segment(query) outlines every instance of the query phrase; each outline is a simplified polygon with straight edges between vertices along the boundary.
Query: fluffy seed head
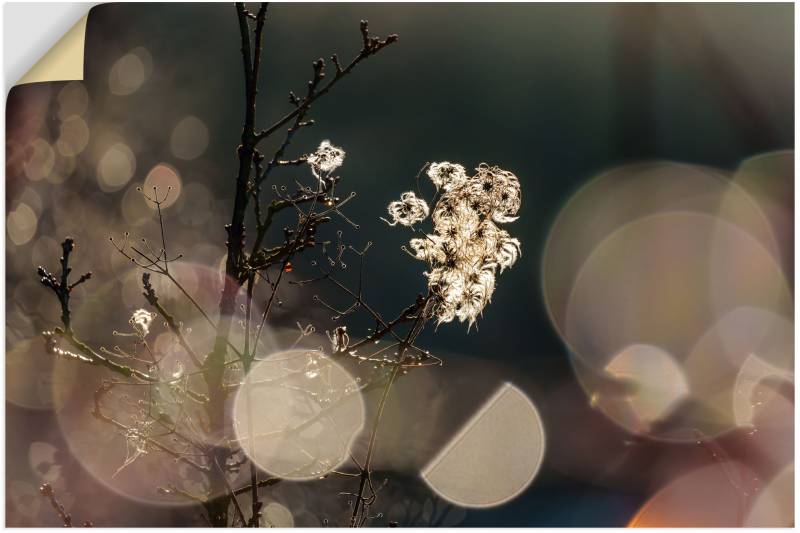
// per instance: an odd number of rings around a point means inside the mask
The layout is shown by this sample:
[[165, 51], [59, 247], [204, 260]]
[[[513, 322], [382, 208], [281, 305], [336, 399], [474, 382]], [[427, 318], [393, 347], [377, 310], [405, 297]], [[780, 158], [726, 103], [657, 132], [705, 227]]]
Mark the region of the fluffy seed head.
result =
[[341, 148], [335, 146], [328, 140], [324, 140], [319, 146], [316, 151], [307, 157], [307, 162], [316, 173], [322, 173], [327, 174], [333, 171], [342, 165], [345, 155], [345, 151]]
[[[521, 242], [497, 225], [515, 221], [521, 204], [521, 193], [519, 179], [511, 172], [483, 163], [477, 167], [475, 176], [468, 176], [462, 165], [448, 162], [430, 164], [427, 174], [441, 195], [432, 210], [433, 232], [409, 242], [410, 253], [416, 258], [427, 262], [431, 268], [427, 274], [429, 291], [438, 299], [435, 315], [439, 323], [450, 322], [457, 319], [471, 327], [491, 300], [495, 287], [497, 268], [502, 272], [513, 265], [521, 255]], [[391, 203], [388, 209], [394, 225], [398, 224], [409, 226], [426, 218], [428, 214], [428, 205], [411, 191], [401, 195], [401, 200]]]
[[432, 163], [428, 169], [427, 174], [438, 190], [442, 189], [446, 191], [461, 187], [467, 180], [467, 175], [465, 169], [462, 165], [448, 162], [442, 162], [440, 163]]
[[392, 223], [387, 221], [392, 226], [399, 224], [406, 226], [410, 226], [427, 218], [429, 212], [429, 208], [425, 200], [416, 197], [414, 192], [409, 191], [402, 194], [400, 200], [391, 202], [387, 208], [389, 215], [392, 219]]
[[149, 328], [154, 318], [152, 313], [144, 309], [139, 309], [134, 311], [129, 322], [137, 329], [140, 334], [144, 336], [149, 333]]

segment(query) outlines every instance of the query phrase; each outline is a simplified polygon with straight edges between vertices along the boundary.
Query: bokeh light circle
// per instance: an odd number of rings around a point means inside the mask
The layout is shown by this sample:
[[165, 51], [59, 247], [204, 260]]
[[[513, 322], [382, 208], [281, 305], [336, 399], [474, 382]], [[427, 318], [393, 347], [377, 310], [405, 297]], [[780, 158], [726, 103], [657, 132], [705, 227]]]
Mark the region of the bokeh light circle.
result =
[[85, 149], [88, 144], [90, 136], [89, 128], [85, 120], [79, 116], [73, 115], [62, 122], [60, 126], [60, 134], [55, 144], [59, 152], [63, 156], [74, 156], [78, 155]]
[[125, 143], [117, 142], [110, 146], [99, 160], [97, 170], [97, 177], [100, 188], [105, 192], [112, 192], [120, 189], [125, 186], [135, 173], [136, 167], [136, 158], [130, 148]]
[[27, 203], [19, 203], [15, 208], [8, 213], [6, 220], [7, 232], [11, 242], [18, 246], [26, 244], [33, 238], [36, 233], [38, 222], [38, 217], [32, 208]]
[[575, 364], [584, 386], [590, 392], [590, 405], [599, 409], [624, 427], [637, 433], [647, 433], [651, 431], [652, 424], [668, 416], [689, 394], [689, 385], [683, 369], [673, 356], [664, 350], [655, 346], [642, 344], [634, 344], [624, 348], [610, 358], [602, 372], [592, 372]]
[[[157, 190], [158, 198], [161, 199], [166, 196], [166, 200], [162, 202], [161, 207], [167, 208], [174, 204], [181, 194], [182, 186], [182, 182], [178, 171], [173, 167], [165, 163], [159, 163], [150, 170], [145, 179], [143, 186], [144, 192], [152, 197], [154, 188]], [[151, 208], [155, 209], [151, 202], [148, 202]]]
[[[135, 381], [131, 385], [118, 384], [101, 397], [100, 406], [103, 414], [145, 435], [151, 436], [167, 447], [185, 453], [188, 458], [199, 461], [208, 445], [223, 445], [231, 440], [231, 431], [221, 434], [209, 432], [205, 404], [191, 399], [183, 390], [187, 387], [199, 395], [208, 394], [205, 381], [190, 357], [160, 318], [153, 318], [147, 338], [149, 351], [135, 337], [113, 334], [113, 330], [129, 335], [133, 329], [128, 321], [135, 310], [148, 307], [142, 295], [141, 269], [128, 267], [108, 282], [94, 285], [82, 295], [75, 295], [72, 326], [79, 338], [86, 339], [96, 351], [104, 347], [113, 359], [159, 375], [162, 382], [152, 386]], [[95, 404], [95, 393], [106, 379], [119, 377], [101, 367], [82, 364], [69, 358], [53, 356], [51, 395], [60, 430], [71, 454], [90, 475], [110, 490], [128, 499], [161, 506], [193, 505], [193, 501], [174, 493], [158, 493], [155, 488], [172, 486], [187, 492], [204, 496], [210, 492], [206, 476], [195, 468], [150, 445], [126, 466], [131, 456], [127, 430], [91, 415]], [[200, 358], [212, 350], [216, 329], [204, 319], [179, 288], [163, 276], [153, 275], [152, 283], [161, 303], [181, 321], [185, 337]], [[216, 270], [194, 264], [178, 262], [170, 265], [170, 272], [198, 304], [208, 310], [218, 302], [223, 279]], [[234, 486], [244, 485], [248, 475], [247, 468], [228, 478]], [[243, 333], [235, 327], [230, 341], [241, 350]], [[123, 305], [113, 313], [108, 313], [108, 300], [123, 301]], [[158, 361], [158, 369], [146, 364], [154, 356]], [[235, 380], [235, 372], [228, 371], [226, 379]], [[124, 293], [138, 291], [137, 298]], [[127, 355], [117, 351], [114, 346], [119, 346]], [[131, 360], [131, 354], [141, 361]]]
[[755, 495], [759, 482], [755, 474], [746, 465], [731, 461], [720, 460], [685, 474], [673, 480], [651, 497], [630, 522], [629, 527], [740, 527], [748, 508], [748, 495]]
[[757, 498], [749, 510], [743, 526], [750, 528], [792, 528], [795, 524], [794, 501], [794, 490], [795, 486], [794, 477], [794, 462], [779, 472], [767, 485], [763, 490], [759, 491]]
[[45, 140], [41, 138], [35, 138], [26, 148], [26, 158], [23, 167], [26, 177], [32, 181], [38, 181], [47, 177], [51, 172], [55, 164], [55, 154], [50, 144]]
[[59, 92], [57, 98], [59, 106], [58, 116], [62, 121], [73, 116], [83, 116], [88, 109], [89, 99], [88, 93], [83, 83], [79, 81], [73, 81], [66, 84]]
[[289, 528], [294, 527], [294, 517], [289, 509], [277, 502], [268, 502], [264, 507], [261, 514], [261, 527], [284, 528]]
[[125, 96], [135, 93], [141, 87], [151, 74], [152, 66], [152, 58], [148, 51], [142, 47], [138, 47], [118, 59], [110, 69], [108, 81], [110, 90], [114, 95]]
[[[276, 477], [291, 479], [314, 479], [328, 473], [346, 460], [353, 440], [364, 425], [365, 409], [358, 383], [341, 365], [317, 350], [295, 350], [274, 353], [254, 365], [237, 392], [233, 407], [234, 431], [246, 454], [263, 470]], [[251, 427], [254, 438], [250, 439]]]
[[[623, 226], [600, 243], [583, 265], [573, 287], [566, 311], [564, 337], [571, 349], [575, 371], [592, 402], [615, 421], [630, 431], [660, 438], [694, 440], [698, 431], [710, 437], [732, 427], [731, 405], [736, 365], [726, 380], [717, 370], [719, 350], [693, 356], [696, 343], [726, 314], [741, 307], [759, 308], [782, 314], [791, 312], [791, 296], [782, 273], [771, 254], [756, 240], [733, 225], [710, 216], [682, 211], [649, 216]], [[642, 377], [632, 380], [613, 375], [609, 368], [615, 357], [633, 345], [650, 345], [669, 355], [664, 377], [670, 376], [676, 391], [682, 390], [681, 381], [689, 382], [689, 392], [675, 397], [685, 401], [643, 427], [617, 409], [624, 404], [634, 407], [648, 390]], [[740, 356], [735, 365], [745, 361]]]
[[181, 159], [188, 160], [195, 159], [204, 153], [209, 143], [209, 132], [204, 122], [195, 116], [190, 115], [184, 118], [177, 123], [172, 132], [170, 142], [172, 153], [177, 157]]
[[[748, 193], [757, 203], [768, 219], [780, 245], [778, 253], [786, 278], [792, 283], [794, 274], [794, 153], [790, 150], [783, 150], [758, 155], [744, 160], [739, 166], [731, 178], [735, 185]], [[731, 200], [727, 195], [720, 208], [721, 212], [731, 211]]]
[[6, 352], [5, 362], [6, 380], [6, 401], [18, 406], [30, 409], [50, 409], [54, 405], [51, 392], [52, 382], [53, 359], [51, 355], [46, 353], [44, 341], [39, 335], [28, 338], [19, 340], [10, 345]]
[[761, 209], [744, 190], [718, 171], [703, 167], [667, 162], [633, 164], [616, 168], [593, 179], [578, 191], [561, 210], [549, 233], [542, 261], [542, 288], [547, 310], [554, 326], [563, 335], [566, 310], [573, 285], [584, 263], [602, 241], [623, 226], [644, 217], [666, 212], [684, 212], [702, 214], [720, 218], [736, 226], [757, 240], [770, 252], [776, 251], [775, 237], [771, 225]]
[[[768, 401], [767, 397], [777, 394], [777, 390], [762, 386], [771, 380], [793, 383], [794, 331], [792, 322], [783, 316], [760, 308], [743, 306], [734, 309], [722, 316], [697, 342], [692, 348], [683, 364], [694, 390], [702, 391], [703, 403], [725, 418], [726, 425], [748, 428], [753, 427], [759, 407]], [[791, 424], [793, 420], [789, 419], [783, 423]]]

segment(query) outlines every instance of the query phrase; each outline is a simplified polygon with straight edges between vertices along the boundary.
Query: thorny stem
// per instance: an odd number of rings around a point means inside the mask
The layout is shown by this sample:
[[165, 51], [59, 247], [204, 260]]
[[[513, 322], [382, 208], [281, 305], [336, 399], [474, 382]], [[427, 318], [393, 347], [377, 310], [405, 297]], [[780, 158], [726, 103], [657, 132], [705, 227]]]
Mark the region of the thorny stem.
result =
[[[262, 487], [267, 487], [272, 486], [280, 482], [280, 478], [268, 478], [266, 479], [259, 480], [257, 484], [259, 488]], [[235, 490], [232, 492], [236, 495], [242, 494], [248, 491], [252, 490], [252, 487], [248, 485]]]

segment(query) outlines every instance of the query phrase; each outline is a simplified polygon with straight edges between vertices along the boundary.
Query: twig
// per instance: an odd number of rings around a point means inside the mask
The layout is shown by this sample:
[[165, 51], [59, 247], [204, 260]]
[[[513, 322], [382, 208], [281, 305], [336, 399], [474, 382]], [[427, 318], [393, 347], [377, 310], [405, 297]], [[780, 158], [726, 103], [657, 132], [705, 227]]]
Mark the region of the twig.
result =
[[72, 290], [77, 286], [91, 279], [92, 273], [88, 272], [84, 274], [75, 282], [71, 284], [69, 282], [69, 276], [72, 270], [69, 264], [70, 255], [75, 246], [73, 238], [67, 237], [62, 243], [62, 255], [60, 259], [61, 269], [60, 280], [40, 266], [37, 270], [41, 283], [52, 290], [60, 302], [62, 312], [61, 319], [66, 332], [71, 332], [71, 317], [69, 303]]
[[55, 493], [51, 485], [47, 483], [41, 485], [39, 489], [40, 493], [49, 500], [49, 502], [63, 523], [63, 527], [72, 527], [72, 519], [70, 514], [66, 512], [64, 506], [59, 503], [55, 495]]
[[368, 482], [371, 487], [371, 464], [377, 439], [378, 430], [389, 395], [390, 391], [402, 368], [403, 359], [406, 348], [412, 343], [423, 327], [428, 317], [429, 304], [433, 301], [429, 295], [425, 305], [420, 309], [411, 328], [408, 333], [405, 340], [398, 353], [397, 363], [392, 369], [383, 391], [371, 429], [366, 456], [361, 472], [359, 487], [350, 523], [351, 528], [358, 524], [359, 509], [363, 503], [363, 514], [366, 515], [368, 507], [372, 502], [364, 498], [364, 492]]
[[143, 295], [148, 302], [159, 314], [176, 337], [179, 343], [189, 356], [195, 366], [201, 369], [202, 363], [199, 358], [186, 339], [181, 328], [170, 313], [166, 311], [159, 301], [157, 297], [150, 281], [150, 272], [144, 272], [142, 276], [142, 280], [144, 291]]
[[318, 99], [328, 93], [339, 81], [353, 70], [360, 62], [398, 40], [398, 34], [392, 34], [383, 40], [369, 36], [368, 23], [365, 19], [360, 22], [360, 29], [362, 37], [362, 48], [358, 55], [343, 70], [339, 64], [338, 57], [332, 60], [336, 68], [336, 72], [334, 78], [324, 86], [310, 96], [297, 103], [297, 108], [266, 129], [256, 135], [257, 142], [268, 137], [287, 123]]

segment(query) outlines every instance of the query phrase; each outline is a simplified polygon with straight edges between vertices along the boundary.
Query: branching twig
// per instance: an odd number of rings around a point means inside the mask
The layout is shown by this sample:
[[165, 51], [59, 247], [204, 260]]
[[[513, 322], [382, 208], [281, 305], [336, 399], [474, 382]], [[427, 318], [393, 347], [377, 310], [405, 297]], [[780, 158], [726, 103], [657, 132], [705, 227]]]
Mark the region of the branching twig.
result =
[[148, 302], [159, 314], [162, 317], [169, 328], [177, 338], [179, 343], [189, 356], [196, 367], [200, 368], [203, 365], [200, 359], [189, 344], [180, 326], [175, 320], [173, 316], [160, 304], [150, 281], [150, 272], [144, 272], [142, 276], [142, 280], [144, 291], [143, 295]]
[[[101, 407], [102, 398], [111, 391], [114, 385], [110, 382], [104, 381], [94, 394], [94, 403], [92, 415], [96, 418], [115, 427], [125, 433], [131, 432], [133, 428], [103, 413]], [[211, 470], [209, 467], [201, 465], [190, 459], [185, 455], [173, 450], [155, 439], [148, 436], [140, 436], [147, 444], [152, 446], [172, 457], [177, 461], [182, 462], [203, 473], [207, 473]]]
[[397, 34], [392, 34], [383, 40], [369, 36], [368, 21], [362, 20], [360, 24], [360, 29], [362, 37], [362, 48], [358, 55], [343, 69], [339, 63], [338, 57], [334, 55], [331, 59], [336, 69], [335, 76], [328, 83], [305, 99], [301, 100], [294, 98], [297, 108], [266, 129], [258, 133], [256, 137], [258, 142], [265, 139], [285, 125], [315, 101], [329, 92], [339, 81], [353, 70], [360, 62], [398, 40]]
[[72, 269], [69, 265], [70, 254], [74, 249], [75, 245], [73, 239], [68, 237], [62, 243], [62, 255], [60, 259], [61, 269], [60, 279], [47, 271], [40, 265], [37, 271], [40, 277], [41, 283], [52, 290], [60, 302], [62, 314], [61, 315], [61, 320], [66, 332], [71, 333], [71, 317], [69, 304], [72, 290], [77, 286], [91, 279], [92, 273], [88, 272], [84, 274], [75, 282], [70, 285], [69, 278]]
[[[75, 246], [71, 238], [64, 241], [60, 278], [39, 267], [40, 282], [54, 292], [61, 307], [61, 326], [45, 334], [50, 352], [93, 365], [102, 366], [127, 379], [103, 383], [94, 396], [93, 416], [137, 440], [141, 446], [158, 451], [201, 472], [208, 483], [209, 496], [194, 495], [170, 485], [159, 489], [160, 493], [180, 495], [203, 504], [208, 515], [203, 517], [213, 526], [228, 526], [228, 507], [232, 501], [238, 522], [257, 528], [261, 506], [258, 489], [276, 484], [277, 478], [259, 479], [255, 465], [250, 461], [250, 485], [232, 490], [225, 470], [238, 470], [245, 458], [231, 466], [227, 460], [243, 450], [233, 451], [226, 441], [226, 408], [230, 386], [226, 386], [225, 373], [238, 365], [247, 374], [260, 349], [259, 340], [282, 283], [296, 255], [317, 246], [317, 229], [336, 215], [357, 228], [341, 209], [356, 193], [340, 198], [333, 193], [340, 178], [328, 172], [313, 172], [319, 183], [315, 188], [301, 185], [292, 194], [273, 186], [275, 197], [268, 205], [261, 205], [261, 189], [276, 168], [299, 166], [309, 161], [309, 155], [286, 156], [297, 133], [315, 123], [307, 117], [313, 105], [361, 62], [398, 40], [395, 34], [383, 39], [370, 37], [367, 21], [361, 21], [361, 51], [344, 67], [335, 54], [330, 59], [334, 73], [327, 79], [323, 58], [312, 62], [313, 74], [303, 95], [288, 94], [293, 110], [263, 131], [256, 128], [256, 100], [268, 3], [262, 3], [254, 13], [245, 8], [244, 2], [235, 5], [240, 34], [244, 81], [244, 121], [238, 153], [239, 163], [235, 181], [233, 212], [227, 230], [225, 276], [217, 317], [206, 311], [178, 281], [169, 265], [183, 256], [169, 256], [162, 208], [171, 190], [162, 199], [154, 188], [153, 195], [142, 194], [156, 206], [161, 240], [160, 249], [143, 238], [141, 244], [129, 245], [127, 232], [121, 243], [111, 240], [116, 250], [143, 270], [143, 297], [162, 319], [197, 370], [162, 382], [159, 353], [146, 339], [150, 317], [140, 317], [145, 326], [136, 326], [134, 333], [116, 333], [134, 339], [133, 349], [94, 349], [77, 337], [71, 325], [70, 296], [72, 289], [90, 279], [91, 272], [70, 283], [70, 254]], [[187, 340], [181, 322], [164, 307], [150, 281], [153, 273], [166, 276], [183, 294], [215, 331], [214, 346], [203, 358]], [[159, 434], [123, 423], [102, 411], [101, 400], [116, 385], [140, 385], [147, 391], [147, 407], [135, 423], [147, 428], [156, 421], [165, 430]], [[410, 307], [398, 318], [387, 323], [362, 298], [361, 279], [356, 293], [331, 276], [326, 277], [357, 300], [349, 310], [364, 309], [376, 319], [376, 332], [354, 345], [354, 349], [390, 334], [397, 339], [401, 355], [413, 347], [414, 327], [404, 342], [393, 329], [421, 314], [418, 304]], [[241, 286], [246, 285], [244, 351], [239, 351], [229, 340]], [[152, 411], [159, 384], [178, 396], [179, 411], [176, 420], [161, 420], [158, 409]], [[283, 242], [264, 248], [265, 237], [279, 213], [293, 210], [298, 215], [294, 229], [285, 228]], [[258, 279], [266, 280], [269, 292], [257, 328], [252, 328], [252, 304]], [[285, 137], [268, 159], [258, 151], [259, 143], [285, 127]], [[247, 254], [244, 220], [251, 200], [257, 228]], [[202, 431], [213, 439], [218, 438], [216, 445], [198, 444], [177, 430], [180, 424], [192, 431]], [[185, 416], [182, 403], [188, 397], [204, 407], [206, 419]], [[188, 389], [188, 376], [201, 375], [207, 385], [207, 397]], [[249, 521], [236, 497], [249, 490], [253, 499]], [[183, 446], [197, 448], [197, 454], [171, 448], [162, 441], [168, 434]], [[71, 519], [52, 497], [51, 502], [67, 524]], [[277, 276], [270, 281], [272, 267], [280, 268]], [[63, 340], [69, 349], [60, 348], [56, 339]], [[148, 355], [143, 358], [136, 352], [143, 347]], [[228, 351], [237, 355], [238, 359], [228, 358]], [[145, 364], [144, 370], [128, 364]], [[181, 387], [175, 385], [176, 379], [183, 379]], [[301, 327], [301, 339], [308, 333]], [[369, 471], [370, 456], [364, 466]], [[342, 246], [337, 257], [341, 262]]]

